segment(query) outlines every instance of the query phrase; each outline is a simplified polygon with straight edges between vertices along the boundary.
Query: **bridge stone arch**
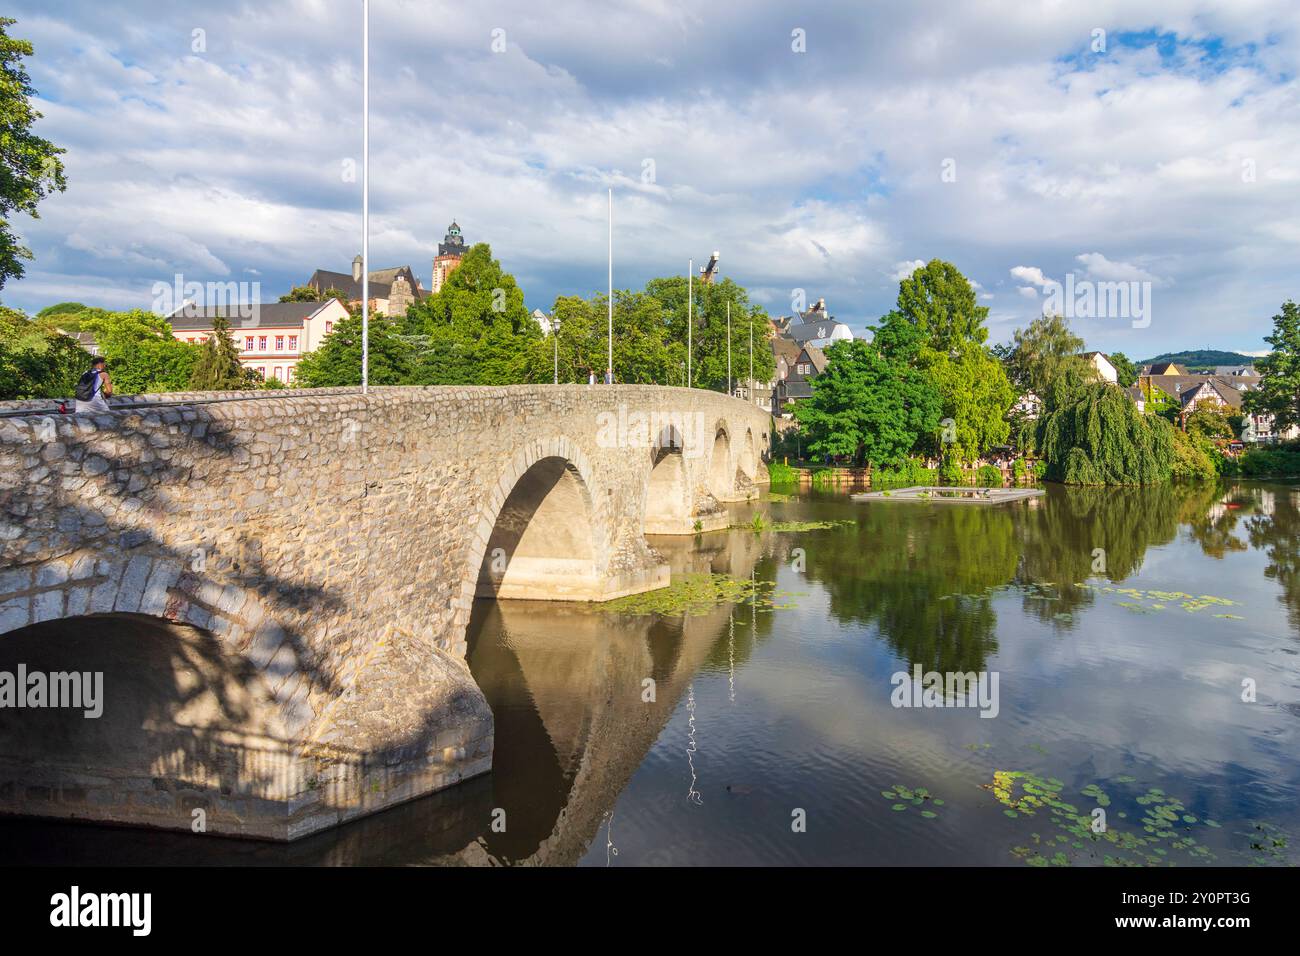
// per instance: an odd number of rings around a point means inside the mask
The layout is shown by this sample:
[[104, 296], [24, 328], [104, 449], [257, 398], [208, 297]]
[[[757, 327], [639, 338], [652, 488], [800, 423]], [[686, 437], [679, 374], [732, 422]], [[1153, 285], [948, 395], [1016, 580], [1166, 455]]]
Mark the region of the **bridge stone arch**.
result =
[[605, 562], [598, 560], [609, 540], [608, 517], [593, 498], [591, 465], [582, 449], [568, 437], [558, 435], [529, 444], [515, 453], [499, 478], [479, 520], [470, 549], [468, 567], [475, 570], [472, 596], [502, 599], [567, 600], [600, 600], [605, 590], [603, 575]]

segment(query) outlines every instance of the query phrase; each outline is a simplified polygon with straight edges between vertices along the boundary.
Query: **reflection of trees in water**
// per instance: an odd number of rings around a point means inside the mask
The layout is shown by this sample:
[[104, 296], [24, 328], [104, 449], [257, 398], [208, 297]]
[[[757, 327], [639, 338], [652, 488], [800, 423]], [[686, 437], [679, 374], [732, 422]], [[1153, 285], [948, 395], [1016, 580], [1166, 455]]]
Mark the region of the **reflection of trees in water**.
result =
[[1246, 518], [1246, 531], [1252, 546], [1265, 552], [1269, 560], [1265, 570], [1265, 576], [1278, 582], [1282, 590], [1280, 599], [1288, 608], [1288, 621], [1293, 629], [1300, 633], [1300, 489], [1277, 487], [1268, 490], [1253, 489], [1259, 498], [1270, 497], [1269, 506]]
[[838, 529], [827, 539], [807, 539], [807, 575], [829, 593], [832, 613], [841, 621], [874, 625], [901, 657], [928, 670], [951, 671], [983, 670], [987, 656], [997, 650], [996, 619], [989, 590], [1010, 582], [1016, 573], [1018, 553], [1013, 514], [1006, 508], [965, 506], [933, 507], [925, 510], [902, 503], [862, 505], [856, 526]]
[[1248, 550], [1248, 543], [1234, 533], [1242, 518], [1256, 510], [1259, 505], [1259, 489], [1234, 486], [1224, 489], [1214, 483], [1193, 486], [1198, 493], [1189, 495], [1183, 504], [1182, 519], [1187, 526], [1190, 538], [1199, 545], [1206, 555], [1220, 560], [1230, 552], [1242, 552]]
[[[1058, 600], [1041, 600], [1034, 589], [1026, 590], [1023, 601], [1024, 613], [1059, 628], [1070, 628], [1075, 623], [1071, 617], [1059, 617], [1093, 605], [1093, 590], [1075, 586], [1099, 575], [1118, 584], [1139, 571], [1149, 546], [1167, 544], [1175, 539], [1180, 521], [1190, 514], [1204, 514], [1214, 496], [1214, 485], [1171, 485], [1152, 487], [1093, 488], [1050, 485], [1042, 506], [1027, 510], [1022, 524], [1022, 563], [1015, 579], [1020, 586], [1049, 583]], [[1094, 571], [1094, 549], [1104, 549], [1105, 571]]]

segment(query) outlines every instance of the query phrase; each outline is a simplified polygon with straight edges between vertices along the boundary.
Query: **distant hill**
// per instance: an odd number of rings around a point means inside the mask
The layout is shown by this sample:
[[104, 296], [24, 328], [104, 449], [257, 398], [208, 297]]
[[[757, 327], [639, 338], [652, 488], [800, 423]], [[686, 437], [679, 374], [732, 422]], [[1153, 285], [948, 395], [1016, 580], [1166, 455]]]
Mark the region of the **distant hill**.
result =
[[1192, 350], [1173, 353], [1165, 353], [1149, 359], [1142, 360], [1139, 365], [1153, 364], [1160, 362], [1172, 362], [1182, 365], [1190, 371], [1205, 369], [1211, 369], [1216, 366], [1239, 365], [1249, 365], [1257, 361], [1256, 357], [1249, 356], [1234, 352], [1214, 350]]

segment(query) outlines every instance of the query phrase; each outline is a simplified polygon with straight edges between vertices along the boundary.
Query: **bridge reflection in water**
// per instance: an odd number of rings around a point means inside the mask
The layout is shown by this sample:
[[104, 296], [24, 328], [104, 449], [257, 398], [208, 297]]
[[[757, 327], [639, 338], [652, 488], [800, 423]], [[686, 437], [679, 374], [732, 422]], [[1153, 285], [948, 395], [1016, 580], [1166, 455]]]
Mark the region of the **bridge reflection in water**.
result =
[[[503, 600], [476, 600], [469, 628], [469, 665], [493, 710], [497, 731], [492, 774], [291, 844], [262, 843], [148, 830], [129, 830], [21, 819], [0, 820], [1, 862], [157, 864], [482, 865], [573, 865], [588, 852], [619, 797], [676, 710], [685, 704], [689, 684], [710, 657], [727, 656], [728, 619], [738, 608], [728, 603], [702, 614], [636, 616], [604, 612], [598, 606]], [[692, 538], [656, 537], [651, 542], [670, 564], [674, 576], [711, 571], [748, 579], [762, 553], [759, 536], [746, 531], [727, 531]], [[644, 680], [655, 681], [655, 700], [643, 700]], [[504, 810], [504, 830], [492, 826]]]

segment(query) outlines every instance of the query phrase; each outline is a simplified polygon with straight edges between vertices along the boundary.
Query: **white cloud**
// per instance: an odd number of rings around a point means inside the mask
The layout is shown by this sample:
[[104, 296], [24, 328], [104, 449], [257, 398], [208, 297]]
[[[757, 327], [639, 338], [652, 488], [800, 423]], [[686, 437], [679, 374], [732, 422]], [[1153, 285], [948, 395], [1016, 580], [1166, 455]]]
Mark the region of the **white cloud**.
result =
[[1088, 278], [1100, 281], [1142, 281], [1161, 282], [1158, 278], [1149, 272], [1135, 265], [1125, 262], [1113, 262], [1100, 253], [1083, 253], [1074, 258], [1084, 266]]
[[[1010, 269], [1011, 276], [1023, 282], [1030, 283], [1040, 289], [1045, 287], [1051, 280], [1047, 278], [1039, 267], [1025, 266], [1015, 266]], [[1035, 292], [1034, 288], [1029, 290], [1031, 294]], [[1026, 288], [1021, 287], [1022, 295]]]
[[893, 267], [893, 271], [890, 277], [893, 282], [900, 282], [905, 279], [910, 277], [917, 269], [921, 268], [926, 264], [924, 260], [918, 259], [896, 263]]

